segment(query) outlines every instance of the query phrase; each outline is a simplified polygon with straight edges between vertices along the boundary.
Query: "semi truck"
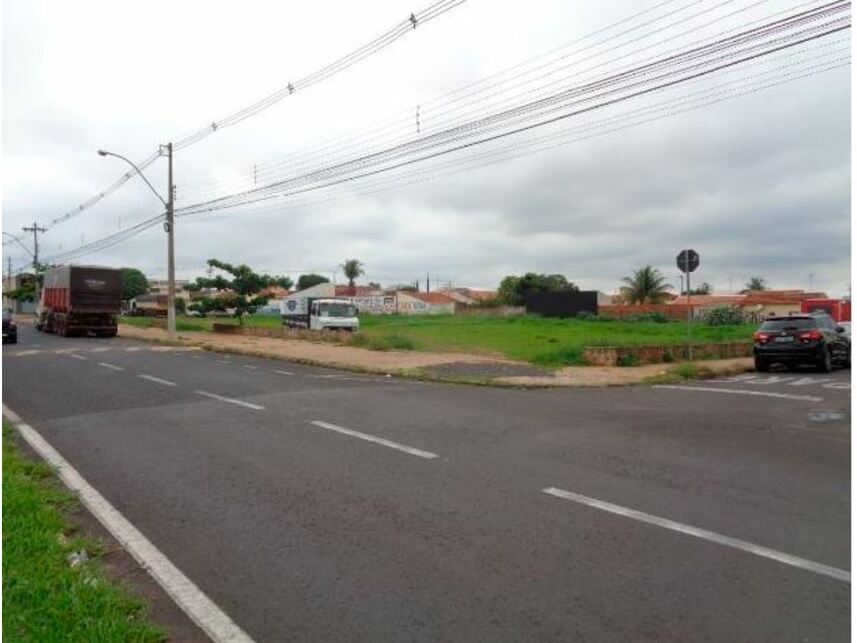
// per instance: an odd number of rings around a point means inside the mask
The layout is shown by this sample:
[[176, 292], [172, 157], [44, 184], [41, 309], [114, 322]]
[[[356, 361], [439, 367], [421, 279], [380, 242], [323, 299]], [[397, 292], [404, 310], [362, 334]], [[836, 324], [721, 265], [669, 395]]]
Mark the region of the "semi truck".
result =
[[117, 334], [118, 322], [122, 301], [122, 272], [118, 269], [96, 266], [60, 266], [49, 269], [45, 274], [41, 293], [36, 313], [36, 329], [42, 332], [55, 333], [62, 336], [93, 333], [99, 336], [111, 337]]
[[297, 292], [282, 301], [281, 308], [283, 324], [289, 327], [306, 328], [312, 330], [345, 330], [354, 332], [359, 330], [359, 321], [357, 315], [357, 308], [348, 299], [321, 297], [314, 298]]

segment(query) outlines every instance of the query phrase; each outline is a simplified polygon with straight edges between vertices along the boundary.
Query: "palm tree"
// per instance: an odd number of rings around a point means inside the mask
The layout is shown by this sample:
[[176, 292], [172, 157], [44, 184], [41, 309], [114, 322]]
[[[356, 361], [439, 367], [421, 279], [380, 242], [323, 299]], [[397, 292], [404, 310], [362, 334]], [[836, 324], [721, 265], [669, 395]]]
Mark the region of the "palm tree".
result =
[[752, 292], [758, 292], [766, 290], [767, 286], [764, 278], [757, 276], [752, 276], [746, 285], [744, 290], [741, 291], [741, 294], [746, 294]]
[[347, 259], [342, 265], [343, 271], [349, 282], [349, 287], [354, 287], [355, 281], [360, 275], [364, 274], [363, 264], [357, 259]]
[[649, 265], [635, 271], [632, 277], [624, 277], [623, 282], [628, 285], [620, 287], [620, 292], [624, 301], [630, 304], [662, 304], [669, 294], [667, 291], [672, 288], [659, 270]]

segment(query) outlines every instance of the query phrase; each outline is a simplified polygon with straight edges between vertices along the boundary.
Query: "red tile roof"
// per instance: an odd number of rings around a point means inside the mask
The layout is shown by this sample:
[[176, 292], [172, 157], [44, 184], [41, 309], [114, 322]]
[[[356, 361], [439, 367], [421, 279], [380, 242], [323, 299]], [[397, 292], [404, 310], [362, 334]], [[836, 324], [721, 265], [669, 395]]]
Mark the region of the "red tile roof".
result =
[[422, 292], [407, 292], [406, 295], [420, 300], [425, 303], [436, 304], [446, 304], [455, 303], [455, 300], [446, 294], [441, 292], [430, 292], [426, 293]]

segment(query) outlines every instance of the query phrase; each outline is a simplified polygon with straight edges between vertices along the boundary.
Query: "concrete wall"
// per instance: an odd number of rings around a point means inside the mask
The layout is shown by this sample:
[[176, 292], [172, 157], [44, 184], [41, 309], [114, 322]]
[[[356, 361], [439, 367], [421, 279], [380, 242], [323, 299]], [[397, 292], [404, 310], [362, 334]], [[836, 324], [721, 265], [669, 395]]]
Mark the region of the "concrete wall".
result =
[[428, 314], [454, 314], [456, 307], [455, 302], [441, 303], [428, 303], [423, 301], [404, 292], [400, 292], [396, 294], [398, 299], [397, 310], [399, 314], [407, 315]]
[[694, 306], [689, 307], [685, 304], [676, 304], [664, 305], [649, 304], [631, 305], [624, 304], [622, 305], [611, 305], [599, 306], [599, 315], [603, 316], [620, 317], [626, 317], [638, 314], [657, 312], [662, 313], [672, 319], [681, 320], [687, 320], [688, 308], [692, 311]]

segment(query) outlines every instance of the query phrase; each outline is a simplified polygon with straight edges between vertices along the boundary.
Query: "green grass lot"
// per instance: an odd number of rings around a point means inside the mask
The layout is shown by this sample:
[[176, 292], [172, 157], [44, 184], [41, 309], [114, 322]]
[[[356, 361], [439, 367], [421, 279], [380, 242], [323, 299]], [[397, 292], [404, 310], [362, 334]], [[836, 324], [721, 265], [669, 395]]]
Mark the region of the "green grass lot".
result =
[[[544, 318], [533, 316], [511, 317], [491, 317], [440, 315], [426, 316], [375, 316], [365, 315], [360, 318], [361, 330], [349, 344], [376, 350], [454, 351], [506, 357], [548, 367], [583, 364], [582, 351], [586, 346], [618, 346], [685, 344], [687, 336], [687, 325], [683, 322], [592, 321], [571, 319]], [[726, 342], [750, 340], [757, 325], [714, 326], [694, 322], [691, 331], [691, 342], [696, 343]], [[212, 323], [238, 323], [234, 318], [202, 318], [178, 317], [177, 324], [178, 331], [210, 331]], [[272, 327], [282, 326], [279, 317], [253, 315], [245, 322], [249, 325]], [[123, 318], [123, 322], [145, 327], [152, 324], [152, 320], [140, 317]]]
[[[2, 443], [3, 534], [2, 539], [2, 618], [4, 641], [45, 643], [71, 641], [80, 643], [125, 641], [144, 642], [165, 640], [164, 634], [146, 622], [146, 606], [104, 578], [97, 559], [101, 547], [96, 541], [64, 536], [70, 531], [63, 514], [76, 507], [76, 499], [60, 489], [49, 466], [23, 458], [12, 440], [12, 430], [4, 420]], [[67, 558], [71, 552], [86, 550], [92, 559], [72, 569]]]
[[[592, 321], [533, 317], [488, 317], [443, 315], [439, 316], [361, 316], [361, 334], [369, 339], [394, 338], [400, 341], [410, 341], [413, 349], [453, 351], [499, 355], [540, 365], [554, 367], [582, 363], [582, 349], [588, 346], [619, 346], [681, 344], [686, 341], [687, 325], [681, 322], [662, 323], [621, 321]], [[717, 327], [694, 323], [691, 330], [691, 341], [695, 343], [724, 342], [750, 340], [756, 325], [724, 326]]]

